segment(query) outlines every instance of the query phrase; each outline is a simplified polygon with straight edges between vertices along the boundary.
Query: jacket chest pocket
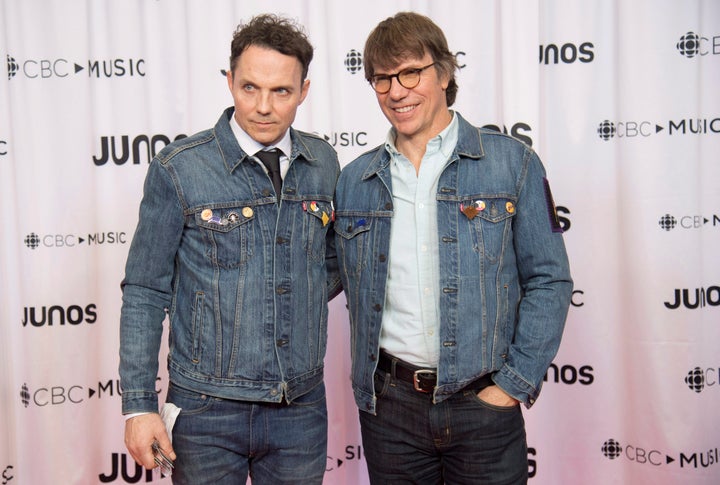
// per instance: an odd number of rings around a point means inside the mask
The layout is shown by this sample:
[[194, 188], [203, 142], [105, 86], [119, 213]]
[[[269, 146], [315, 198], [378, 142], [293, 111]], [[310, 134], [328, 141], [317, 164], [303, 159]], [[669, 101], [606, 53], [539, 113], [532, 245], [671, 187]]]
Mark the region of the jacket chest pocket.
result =
[[249, 206], [226, 208], [200, 208], [195, 214], [195, 222], [202, 232], [206, 247], [206, 254], [212, 262], [220, 267], [228, 269], [236, 268], [246, 263], [251, 255], [250, 245], [248, 243], [251, 235], [252, 223], [255, 217], [255, 209]]
[[459, 209], [467, 216], [471, 235], [473, 239], [473, 247], [479, 252], [481, 256], [494, 263], [502, 257], [506, 242], [511, 233], [512, 219], [517, 212], [515, 200], [507, 197], [488, 197], [464, 201]]
[[304, 223], [303, 225], [305, 245], [308, 256], [312, 261], [319, 262], [323, 262], [325, 257], [326, 247], [326, 239], [327, 231], [334, 218], [334, 211], [331, 203], [324, 201], [303, 201]]
[[336, 235], [336, 243], [338, 254], [342, 259], [344, 268], [348, 271], [354, 271], [357, 275], [362, 269], [365, 262], [364, 258], [365, 252], [369, 250], [369, 239], [371, 234], [370, 230], [372, 226], [373, 221], [372, 217], [343, 215], [337, 214], [334, 228]]

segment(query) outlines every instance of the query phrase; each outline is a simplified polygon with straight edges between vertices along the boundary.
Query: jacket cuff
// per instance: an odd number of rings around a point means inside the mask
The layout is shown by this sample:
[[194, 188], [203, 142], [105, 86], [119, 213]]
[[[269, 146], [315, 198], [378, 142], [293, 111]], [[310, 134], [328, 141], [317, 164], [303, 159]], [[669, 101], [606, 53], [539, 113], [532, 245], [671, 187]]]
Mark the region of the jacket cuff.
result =
[[525, 405], [529, 409], [535, 402], [540, 390], [535, 388], [515, 373], [505, 364], [499, 371], [494, 374], [492, 378], [496, 385], [509, 395]]

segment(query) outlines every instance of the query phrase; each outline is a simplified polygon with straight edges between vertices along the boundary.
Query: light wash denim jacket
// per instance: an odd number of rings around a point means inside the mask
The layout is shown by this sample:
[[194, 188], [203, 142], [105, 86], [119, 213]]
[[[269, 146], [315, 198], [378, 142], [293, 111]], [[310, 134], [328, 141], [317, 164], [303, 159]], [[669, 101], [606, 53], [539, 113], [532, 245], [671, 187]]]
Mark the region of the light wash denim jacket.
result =
[[[438, 383], [433, 396], [435, 402], [440, 402], [481, 376], [491, 374], [495, 383], [529, 408], [538, 396], [544, 376], [559, 347], [571, 296], [572, 284], [564, 243], [542, 164], [532, 149], [517, 140], [497, 132], [475, 128], [459, 115], [459, 139], [451, 160], [440, 176], [436, 197], [437, 207], [440, 271], [440, 354], [438, 366]], [[356, 403], [361, 410], [374, 413], [376, 399], [373, 387], [373, 376], [377, 366], [382, 315], [385, 298], [391, 220], [393, 209], [389, 153], [381, 146], [362, 155], [342, 170], [336, 190], [336, 244], [342, 282], [348, 301], [351, 326], [352, 380]]]
[[292, 151], [279, 206], [270, 179], [261, 166], [242, 151], [228, 123], [234, 109], [230, 108], [223, 113], [214, 128], [167, 145], [149, 165], [137, 229], [130, 248], [124, 280], [120, 332], [120, 368], [123, 413], [158, 410], [156, 383], [163, 320], [167, 314], [170, 322], [168, 367], [171, 382], [198, 392], [229, 399], [279, 402], [285, 394], [288, 402], [310, 390], [322, 380], [327, 331], [327, 300], [340, 291], [332, 229], [334, 188], [340, 169], [334, 149], [317, 136], [291, 130]]

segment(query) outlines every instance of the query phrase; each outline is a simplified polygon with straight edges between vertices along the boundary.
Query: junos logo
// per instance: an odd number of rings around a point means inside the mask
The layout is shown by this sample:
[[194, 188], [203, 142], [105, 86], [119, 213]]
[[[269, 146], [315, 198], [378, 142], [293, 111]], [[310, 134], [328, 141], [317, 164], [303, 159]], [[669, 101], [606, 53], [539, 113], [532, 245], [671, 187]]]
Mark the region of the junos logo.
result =
[[94, 324], [97, 320], [97, 308], [96, 304], [92, 303], [83, 307], [79, 305], [72, 305], [65, 307], [57, 305], [53, 305], [49, 307], [43, 306], [39, 309], [35, 307], [25, 307], [22, 322], [22, 327], [27, 327], [29, 322], [31, 327], [38, 327], [58, 325], [63, 326], [67, 323], [74, 326], [83, 323]]
[[571, 64], [576, 62], [587, 63], [593, 62], [595, 58], [594, 48], [594, 44], [590, 42], [584, 42], [578, 45], [571, 43], [566, 43], [560, 46], [555, 44], [539, 45], [539, 62], [546, 65], [553, 64], [558, 64], [561, 62], [565, 64]]
[[708, 306], [712, 307], [716, 307], [720, 306], [720, 286], [713, 285], [706, 288], [696, 288], [692, 290], [687, 288], [674, 290], [674, 295], [672, 301], [665, 301], [664, 304], [667, 309], [674, 310], [680, 308], [681, 305], [688, 309], [692, 310]]
[[561, 383], [571, 385], [575, 384], [590, 385], [594, 382], [593, 367], [589, 365], [580, 366], [579, 368], [571, 365], [559, 365], [552, 363], [544, 377], [545, 382], [551, 381], [555, 383]]
[[[163, 148], [171, 142], [171, 138], [163, 134], [149, 135], [141, 134], [133, 138], [131, 144], [129, 135], [113, 136], [100, 136], [100, 154], [92, 157], [93, 161], [96, 166], [104, 166], [111, 158], [115, 165], [123, 165], [131, 159], [133, 165], [138, 165], [142, 163], [149, 163], [156, 154]], [[188, 136], [184, 134], [178, 134], [172, 141], [180, 140]]]

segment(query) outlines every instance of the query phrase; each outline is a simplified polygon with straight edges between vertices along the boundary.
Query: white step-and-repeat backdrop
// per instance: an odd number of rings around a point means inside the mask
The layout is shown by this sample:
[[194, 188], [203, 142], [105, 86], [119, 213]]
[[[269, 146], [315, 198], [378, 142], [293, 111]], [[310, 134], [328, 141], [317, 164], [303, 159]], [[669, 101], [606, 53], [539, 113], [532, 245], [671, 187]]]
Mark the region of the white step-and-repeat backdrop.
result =
[[[713, 0], [493, 0], [365, 0], [353, 2], [322, 0], [249, 1], [245, 0], [0, 0], [0, 50], [6, 66], [0, 80], [0, 463], [0, 485], [170, 482], [138, 469], [124, 448], [117, 369], [120, 280], [137, 217], [143, 180], [150, 158], [171, 140], [212, 126], [231, 101], [223, 72], [227, 69], [231, 34], [239, 22], [261, 12], [285, 13], [305, 24], [317, 53], [310, 70], [311, 90], [294, 125], [325, 136], [337, 149], [342, 165], [383, 140], [388, 126], [362, 73], [363, 41], [376, 23], [402, 9], [429, 14], [444, 30], [461, 66], [456, 108], [475, 125], [496, 127], [535, 147], [546, 164], [565, 234], [576, 285], [565, 336], [537, 404], [526, 413], [531, 484], [720, 484], [720, 2]], [[348, 323], [343, 296], [331, 303], [329, 352], [326, 359], [330, 421], [326, 484], [365, 484], [368, 480], [349, 383]], [[162, 372], [156, 384], [161, 395], [167, 390], [167, 374]]]

